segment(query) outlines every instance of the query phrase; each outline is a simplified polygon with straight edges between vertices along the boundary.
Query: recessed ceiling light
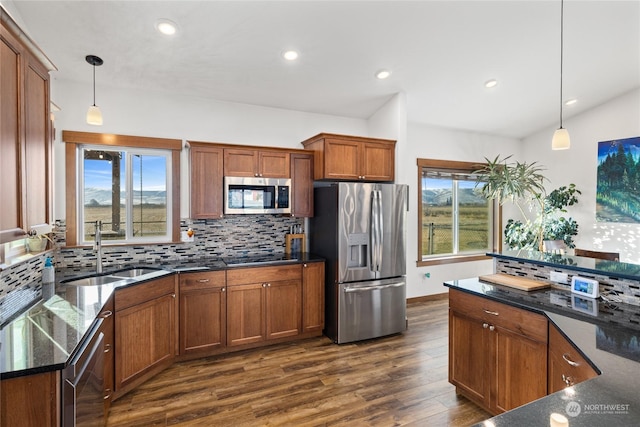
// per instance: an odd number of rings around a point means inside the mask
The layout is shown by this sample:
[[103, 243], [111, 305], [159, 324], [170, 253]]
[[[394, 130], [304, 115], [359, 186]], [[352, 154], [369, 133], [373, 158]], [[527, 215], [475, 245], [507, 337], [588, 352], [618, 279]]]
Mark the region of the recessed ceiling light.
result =
[[177, 31], [177, 26], [174, 22], [167, 19], [158, 19], [155, 24], [155, 28], [161, 33], [168, 36], [175, 35]]
[[391, 74], [391, 71], [382, 69], [384, 70], [380, 70], [375, 74], [376, 78], [380, 79], [384, 79], [388, 78]]
[[492, 88], [496, 86], [497, 86], [498, 82], [496, 79], [493, 79], [486, 81], [485, 84], [484, 84], [486, 88]]
[[299, 55], [297, 51], [293, 50], [287, 50], [282, 53], [282, 55], [285, 59], [289, 61], [293, 61], [297, 59]]
[[573, 98], [574, 99], [570, 99], [566, 101], [565, 100], [565, 105], [568, 106], [569, 106], [573, 105], [577, 103], [577, 99]]

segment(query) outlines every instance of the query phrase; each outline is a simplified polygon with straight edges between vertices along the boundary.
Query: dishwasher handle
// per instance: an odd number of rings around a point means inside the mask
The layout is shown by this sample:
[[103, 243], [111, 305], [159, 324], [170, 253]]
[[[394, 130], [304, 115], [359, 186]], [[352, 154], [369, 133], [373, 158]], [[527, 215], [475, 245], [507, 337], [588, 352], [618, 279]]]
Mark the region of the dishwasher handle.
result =
[[405, 282], [400, 282], [398, 283], [389, 284], [381, 285], [368, 286], [354, 287], [345, 287], [343, 291], [346, 293], [367, 292], [373, 290], [380, 290], [390, 288], [395, 288], [405, 286]]

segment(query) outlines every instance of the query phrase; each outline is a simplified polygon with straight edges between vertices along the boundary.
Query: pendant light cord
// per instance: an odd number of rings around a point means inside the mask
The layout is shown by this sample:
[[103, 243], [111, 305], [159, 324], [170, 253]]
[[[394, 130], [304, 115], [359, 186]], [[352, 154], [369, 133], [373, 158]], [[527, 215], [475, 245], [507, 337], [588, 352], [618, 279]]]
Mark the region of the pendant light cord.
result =
[[95, 70], [96, 66], [94, 61], [93, 66], [93, 106], [96, 106], [95, 99]]
[[561, 58], [560, 59], [560, 128], [564, 127], [563, 126], [563, 103], [562, 105], [563, 99], [563, 43], [563, 27], [564, 17], [563, 19], [564, 11], [564, 0], [561, 0], [561, 45], [560, 54]]

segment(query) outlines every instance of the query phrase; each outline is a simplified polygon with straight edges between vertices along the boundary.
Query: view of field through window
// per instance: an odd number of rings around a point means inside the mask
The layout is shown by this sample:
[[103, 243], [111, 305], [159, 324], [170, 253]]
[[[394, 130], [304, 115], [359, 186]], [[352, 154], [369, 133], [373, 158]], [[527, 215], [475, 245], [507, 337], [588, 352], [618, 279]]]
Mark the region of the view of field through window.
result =
[[[84, 220], [84, 241], [94, 241], [95, 221], [102, 220], [102, 240], [125, 240], [132, 238], [163, 236], [167, 235], [167, 157], [157, 156], [123, 151], [85, 150], [83, 168], [84, 198], [83, 214]], [[127, 187], [131, 187], [131, 206], [130, 217], [127, 217]], [[127, 162], [131, 163], [129, 168]]]
[[447, 177], [437, 178], [423, 176], [422, 183], [422, 256], [440, 255], [466, 253], [480, 253], [490, 250], [491, 234], [491, 204], [480, 193], [476, 187], [475, 180], [458, 180]]

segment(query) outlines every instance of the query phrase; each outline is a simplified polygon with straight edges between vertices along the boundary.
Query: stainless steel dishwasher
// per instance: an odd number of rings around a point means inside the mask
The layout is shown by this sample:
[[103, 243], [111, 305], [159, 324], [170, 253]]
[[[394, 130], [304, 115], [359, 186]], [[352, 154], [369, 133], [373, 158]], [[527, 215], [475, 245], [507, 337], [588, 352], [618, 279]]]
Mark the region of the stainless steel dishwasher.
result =
[[62, 372], [62, 399], [63, 405], [62, 409], [63, 427], [74, 427], [78, 426], [87, 427], [103, 427], [106, 423], [104, 408], [104, 335], [100, 330], [104, 318], [97, 318], [90, 329], [87, 338], [72, 357], [70, 363]]

